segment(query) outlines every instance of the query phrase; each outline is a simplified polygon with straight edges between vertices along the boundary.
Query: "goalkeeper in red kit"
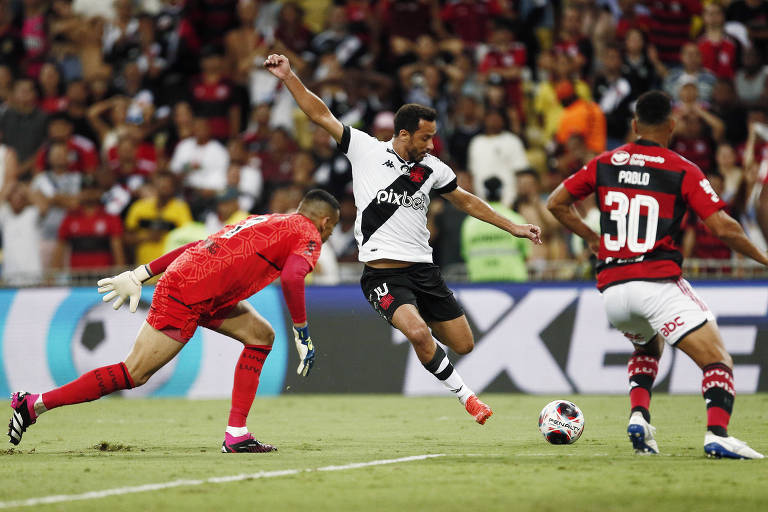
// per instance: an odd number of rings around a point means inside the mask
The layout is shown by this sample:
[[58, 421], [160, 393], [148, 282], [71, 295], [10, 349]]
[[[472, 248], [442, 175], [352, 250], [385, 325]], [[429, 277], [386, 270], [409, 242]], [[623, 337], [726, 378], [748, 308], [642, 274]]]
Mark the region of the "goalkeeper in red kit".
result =
[[267, 452], [277, 450], [274, 446], [257, 441], [246, 429], [246, 419], [258, 387], [261, 370], [273, 344], [274, 332], [269, 323], [245, 300], [280, 277], [284, 296], [294, 324], [294, 337], [300, 360], [297, 373], [305, 377], [313, 366], [315, 353], [307, 325], [304, 296], [304, 278], [315, 266], [323, 243], [330, 235], [339, 218], [339, 205], [333, 196], [322, 190], [312, 190], [305, 195], [296, 214], [253, 215], [234, 225], [227, 226], [207, 239], [186, 245], [136, 269], [99, 281], [99, 293], [105, 293], [104, 301], [115, 300], [113, 306], [116, 310], [128, 299], [131, 312], [136, 312], [141, 292], [141, 284], [153, 276], [163, 273], [155, 289], [149, 313], [137, 336], [131, 351], [123, 362], [95, 369], [60, 387], [44, 393], [36, 394], [19, 391], [12, 395], [11, 406], [14, 410], [8, 432], [11, 443], [18, 445], [24, 432], [42, 413], [54, 408], [95, 400], [112, 392], [141, 386], [158, 370], [174, 358], [201, 325], [241, 342], [244, 346], [235, 369], [230, 413], [222, 452]]

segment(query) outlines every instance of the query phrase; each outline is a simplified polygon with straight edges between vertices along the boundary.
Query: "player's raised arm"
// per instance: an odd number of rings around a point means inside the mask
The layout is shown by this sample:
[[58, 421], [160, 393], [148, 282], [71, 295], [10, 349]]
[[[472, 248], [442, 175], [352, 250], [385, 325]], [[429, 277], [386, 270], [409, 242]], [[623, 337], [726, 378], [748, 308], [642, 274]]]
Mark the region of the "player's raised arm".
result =
[[134, 313], [137, 309], [141, 294], [141, 285], [154, 276], [164, 272], [173, 261], [185, 251], [200, 241], [194, 241], [178, 248], [146, 264], [112, 277], [102, 279], [97, 282], [99, 293], [105, 293], [102, 299], [105, 303], [117, 298], [113, 304], [113, 309], [118, 310], [128, 298], [130, 312]]
[[600, 236], [587, 225], [572, 205], [577, 200], [562, 183], [550, 194], [547, 203], [547, 207], [556, 219], [562, 224], [574, 233], [584, 239], [593, 253], [598, 254], [600, 243]]
[[343, 125], [331, 112], [321, 99], [306, 87], [292, 70], [288, 58], [283, 55], [271, 54], [265, 60], [264, 67], [283, 82], [290, 92], [299, 106], [310, 119], [324, 129], [340, 144], [343, 132]]
[[471, 216], [500, 228], [519, 238], [527, 238], [536, 244], [541, 244], [541, 227], [531, 224], [517, 224], [501, 215], [483, 200], [458, 186], [455, 190], [442, 195], [447, 199], [457, 208]]
[[703, 220], [708, 229], [731, 249], [764, 265], [768, 266], [768, 256], [753, 244], [746, 235], [741, 225], [723, 210], [719, 210]]

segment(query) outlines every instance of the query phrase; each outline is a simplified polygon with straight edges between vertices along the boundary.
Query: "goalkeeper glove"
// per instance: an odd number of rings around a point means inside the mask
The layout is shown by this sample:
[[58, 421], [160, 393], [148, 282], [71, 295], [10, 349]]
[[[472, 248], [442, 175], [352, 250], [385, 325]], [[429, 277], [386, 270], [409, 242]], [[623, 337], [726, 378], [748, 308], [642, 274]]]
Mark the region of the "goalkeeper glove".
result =
[[126, 271], [116, 276], [102, 279], [97, 282], [99, 293], [106, 293], [101, 300], [108, 302], [117, 297], [113, 305], [113, 309], [117, 310], [121, 307], [125, 300], [129, 298], [130, 312], [133, 313], [136, 311], [139, 301], [141, 293], [141, 284], [152, 277], [146, 265], [142, 265], [133, 270]]
[[300, 363], [297, 369], [297, 374], [303, 376], [307, 376], [314, 363], [315, 351], [312, 341], [310, 337], [308, 327], [294, 327], [293, 330], [296, 347], [300, 359]]

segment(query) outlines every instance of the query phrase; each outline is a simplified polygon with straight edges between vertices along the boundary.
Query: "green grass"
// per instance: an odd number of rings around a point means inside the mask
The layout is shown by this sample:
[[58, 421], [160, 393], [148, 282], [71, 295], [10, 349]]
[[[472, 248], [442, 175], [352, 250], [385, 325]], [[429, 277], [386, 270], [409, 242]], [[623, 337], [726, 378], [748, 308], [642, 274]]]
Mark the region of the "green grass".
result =
[[[768, 511], [768, 461], [707, 460], [703, 454], [704, 403], [698, 396], [655, 395], [652, 404], [661, 456], [635, 457], [626, 438], [627, 398], [595, 396], [550, 397], [501, 394], [482, 396], [495, 410], [495, 416], [483, 427], [476, 425], [452, 398], [406, 398], [398, 396], [286, 396], [255, 401], [248, 425], [258, 438], [280, 446], [278, 454], [219, 454], [228, 401], [142, 400], [111, 399], [49, 412], [27, 432], [20, 447], [0, 452], [0, 502], [59, 494], [76, 494], [119, 487], [289, 469], [304, 469], [424, 454], [447, 454], [441, 458], [332, 472], [315, 472], [219, 484], [212, 483], [89, 500], [31, 507], [46, 510], [135, 510], [376, 511], [380, 510], [411, 511], [602, 511]], [[535, 426], [540, 408], [552, 398], [570, 398], [584, 410], [586, 432], [576, 444], [565, 446], [547, 445]], [[731, 431], [759, 451], [768, 454], [768, 394], [738, 396]]]

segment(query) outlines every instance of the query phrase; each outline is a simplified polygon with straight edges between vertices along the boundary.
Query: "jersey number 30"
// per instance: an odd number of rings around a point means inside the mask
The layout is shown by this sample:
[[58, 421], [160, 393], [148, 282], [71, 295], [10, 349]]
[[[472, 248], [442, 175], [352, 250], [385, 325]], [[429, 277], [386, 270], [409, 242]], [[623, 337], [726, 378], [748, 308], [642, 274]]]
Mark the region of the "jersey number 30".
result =
[[[639, 194], [630, 199], [625, 193], [616, 191], [608, 191], [603, 199], [606, 207], [617, 206], [610, 211], [610, 220], [616, 222], [617, 228], [617, 234], [616, 239], [606, 232], [603, 236], [604, 247], [609, 251], [619, 251], [626, 247], [634, 253], [643, 253], [653, 248], [656, 241], [657, 227], [659, 212], [659, 205], [656, 199], [651, 196]], [[639, 231], [641, 208], [646, 208], [646, 231], [642, 244], [639, 239]]]

